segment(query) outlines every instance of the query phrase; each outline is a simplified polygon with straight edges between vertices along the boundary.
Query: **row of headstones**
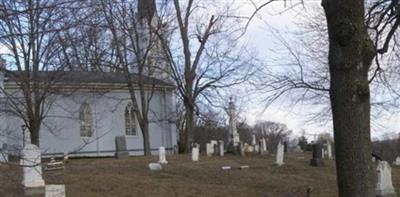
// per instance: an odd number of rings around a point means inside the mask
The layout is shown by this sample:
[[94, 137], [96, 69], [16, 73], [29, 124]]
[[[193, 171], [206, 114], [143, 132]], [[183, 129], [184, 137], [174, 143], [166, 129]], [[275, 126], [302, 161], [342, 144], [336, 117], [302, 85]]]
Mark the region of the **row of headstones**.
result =
[[[268, 153], [266, 142], [265, 138], [261, 138], [263, 139], [260, 139], [258, 144], [252, 143], [252, 145], [248, 145], [247, 143], [239, 142], [238, 148], [240, 152], [243, 157], [246, 152], [257, 152], [263, 155], [267, 153]], [[206, 143], [206, 155], [209, 156], [217, 155], [218, 156], [224, 156], [225, 149], [224, 148], [224, 141], [220, 140], [219, 141], [213, 140], [211, 140], [210, 143]], [[195, 144], [192, 148], [199, 147], [199, 144]]]
[[[208, 142], [206, 145], [206, 155], [209, 156], [215, 155], [220, 156], [224, 156], [224, 151], [225, 153], [224, 146], [224, 141], [220, 140], [219, 141], [213, 140], [211, 140], [209, 144]], [[196, 143], [192, 148], [192, 152], [193, 150], [193, 148], [200, 148], [200, 145]], [[196, 149], [195, 151], [197, 151]]]

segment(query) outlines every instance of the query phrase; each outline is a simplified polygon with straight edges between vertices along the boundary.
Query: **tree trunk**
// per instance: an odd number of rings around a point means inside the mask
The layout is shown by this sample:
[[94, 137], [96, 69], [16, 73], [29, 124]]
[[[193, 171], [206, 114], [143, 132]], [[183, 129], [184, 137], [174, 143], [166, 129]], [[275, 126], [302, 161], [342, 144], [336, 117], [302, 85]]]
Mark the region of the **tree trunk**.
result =
[[179, 133], [179, 139], [178, 143], [179, 153], [185, 153], [186, 151], [186, 142], [185, 140], [187, 135], [186, 134], [186, 125], [185, 128], [182, 129], [182, 132]]
[[143, 139], [144, 155], [146, 156], [150, 156], [151, 154], [150, 140], [149, 131], [149, 126], [148, 122], [146, 123], [144, 123], [141, 128], [142, 129]]
[[370, 98], [368, 76], [368, 71], [375, 53], [373, 45], [368, 35], [364, 20], [364, 0], [345, 1], [331, 0], [323, 0], [322, 4], [325, 10], [327, 20], [329, 36], [329, 65], [331, 81], [330, 86], [330, 96], [333, 120], [336, 158], [337, 180], [340, 197], [370, 197], [374, 196], [374, 186], [372, 180], [372, 175], [373, 171], [371, 162], [370, 117]]
[[34, 121], [33, 120], [30, 124], [29, 130], [31, 139], [31, 143], [39, 147], [40, 147], [39, 130], [40, 132], [40, 123], [38, 123]]
[[194, 121], [193, 122], [194, 115], [194, 111], [193, 107], [189, 106], [186, 106], [186, 126], [185, 131], [186, 129], [185, 142], [185, 153], [188, 153], [190, 149], [190, 144], [193, 139]]

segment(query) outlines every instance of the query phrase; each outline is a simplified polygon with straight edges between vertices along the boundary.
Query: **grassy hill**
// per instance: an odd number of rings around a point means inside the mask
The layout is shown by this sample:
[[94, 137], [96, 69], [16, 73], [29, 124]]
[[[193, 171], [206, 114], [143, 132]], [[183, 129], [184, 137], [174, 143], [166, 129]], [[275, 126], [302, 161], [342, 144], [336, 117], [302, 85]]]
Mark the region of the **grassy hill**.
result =
[[[311, 196], [337, 196], [334, 162], [333, 160], [325, 160], [325, 167], [314, 167], [308, 166], [311, 153], [290, 153], [285, 155], [285, 165], [280, 167], [273, 165], [276, 158], [272, 155], [261, 156], [257, 155], [249, 155], [245, 157], [229, 155], [222, 157], [208, 157], [201, 155], [199, 162], [191, 162], [189, 155], [181, 155], [167, 156], [168, 164], [163, 166], [163, 171], [151, 172], [147, 166], [149, 162], [157, 161], [157, 157], [132, 157], [124, 159], [105, 158], [101, 159], [71, 159], [66, 165], [64, 175], [53, 175], [45, 173], [45, 184], [66, 184], [66, 190], [67, 196], [79, 197], [114, 196], [149, 196], [153, 197], [164, 196], [244, 196], [248, 197], [257, 196], [306, 196], [307, 187], [312, 189]], [[0, 196], [17, 196], [17, 192], [20, 181], [20, 168], [13, 166], [2, 165], [0, 169]], [[400, 167], [392, 167], [394, 186], [400, 195]], [[238, 170], [239, 165], [250, 165], [249, 169]], [[223, 171], [220, 166], [232, 166], [232, 170]]]

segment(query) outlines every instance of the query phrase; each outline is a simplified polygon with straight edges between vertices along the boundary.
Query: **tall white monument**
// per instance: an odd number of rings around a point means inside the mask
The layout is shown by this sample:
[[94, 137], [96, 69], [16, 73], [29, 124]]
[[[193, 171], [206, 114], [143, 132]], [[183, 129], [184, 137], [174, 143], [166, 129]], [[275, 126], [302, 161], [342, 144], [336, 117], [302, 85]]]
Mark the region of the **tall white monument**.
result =
[[236, 122], [236, 108], [234, 103], [233, 102], [232, 97], [230, 97], [229, 105], [228, 109], [229, 121], [229, 143], [236, 147], [239, 145], [240, 140], [239, 135], [237, 131]]

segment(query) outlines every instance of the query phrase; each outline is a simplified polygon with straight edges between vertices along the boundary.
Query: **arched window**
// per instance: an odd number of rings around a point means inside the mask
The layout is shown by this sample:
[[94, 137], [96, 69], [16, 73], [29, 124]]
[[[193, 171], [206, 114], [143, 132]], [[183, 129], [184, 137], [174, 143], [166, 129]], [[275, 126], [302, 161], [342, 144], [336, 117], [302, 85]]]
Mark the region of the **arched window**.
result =
[[136, 136], [137, 135], [136, 126], [136, 122], [135, 109], [132, 105], [131, 103], [129, 104], [128, 104], [125, 110], [125, 121], [126, 135], [132, 136]]
[[91, 108], [90, 107], [87, 103], [85, 103], [81, 105], [80, 109], [80, 113], [79, 117], [80, 121], [80, 136], [83, 137], [92, 137], [93, 129], [92, 124], [93, 124]]

